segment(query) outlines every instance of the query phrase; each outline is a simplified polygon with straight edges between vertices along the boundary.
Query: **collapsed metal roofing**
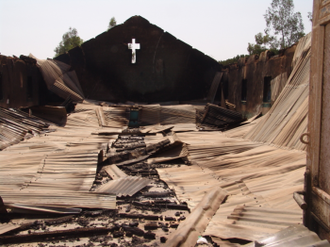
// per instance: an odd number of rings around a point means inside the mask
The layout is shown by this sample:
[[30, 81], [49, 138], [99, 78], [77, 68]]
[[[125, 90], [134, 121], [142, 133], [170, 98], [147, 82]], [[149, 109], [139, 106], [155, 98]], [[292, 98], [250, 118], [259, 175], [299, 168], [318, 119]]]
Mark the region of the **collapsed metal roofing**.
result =
[[[77, 104], [74, 112], [69, 115], [64, 126], [56, 126], [51, 123], [48, 132], [39, 131], [37, 136], [6, 147], [0, 154], [0, 195], [7, 211], [29, 214], [37, 213], [79, 215], [59, 220], [73, 228], [60, 232], [48, 229], [46, 237], [66, 236], [75, 232], [83, 239], [89, 234], [106, 236], [102, 239], [105, 247], [117, 238], [116, 244], [130, 239], [131, 244], [140, 244], [172, 246], [194, 246], [200, 235], [221, 246], [238, 246], [248, 243], [271, 244], [269, 237], [273, 234], [281, 238], [281, 231], [294, 234], [294, 240], [299, 242], [299, 238], [308, 238], [310, 244], [317, 243], [319, 239], [302, 227], [302, 210], [293, 199], [293, 193], [302, 190], [306, 161], [305, 145], [298, 139], [307, 127], [307, 112], [310, 50], [310, 34], [299, 42], [293, 62], [293, 71], [290, 75], [285, 86], [271, 110], [265, 116], [244, 123], [239, 127], [226, 131], [200, 132], [196, 127], [199, 113], [204, 111], [204, 121], [208, 113], [229, 124], [233, 120], [223, 117], [221, 109], [212, 115], [210, 108], [214, 107], [213, 114], [219, 107], [210, 105], [205, 109], [199, 105], [119, 105], [88, 101]], [[12, 243], [16, 241], [41, 242], [40, 237], [46, 236], [46, 231], [18, 234], [26, 220], [19, 222], [15, 218], [0, 224], [0, 243]], [[135, 120], [131, 114], [134, 110], [139, 112], [140, 128], [127, 129], [127, 125]], [[47, 219], [36, 224], [45, 227], [54, 224]], [[81, 238], [73, 240], [73, 244], [83, 244]], [[37, 225], [29, 222], [30, 229]], [[1, 114], [6, 121], [11, 118]], [[234, 120], [240, 117], [232, 114]], [[98, 216], [98, 223], [92, 219]], [[29, 234], [36, 239], [29, 239]], [[325, 241], [323, 246], [330, 246]]]

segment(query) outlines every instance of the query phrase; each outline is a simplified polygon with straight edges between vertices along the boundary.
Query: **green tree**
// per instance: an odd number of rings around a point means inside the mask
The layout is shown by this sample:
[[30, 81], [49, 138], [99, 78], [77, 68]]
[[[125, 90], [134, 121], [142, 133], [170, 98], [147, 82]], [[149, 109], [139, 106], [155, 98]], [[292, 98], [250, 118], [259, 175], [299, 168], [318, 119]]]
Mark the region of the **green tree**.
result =
[[[300, 12], [294, 12], [294, 5], [293, 0], [272, 0], [271, 7], [269, 7], [264, 16], [266, 23], [267, 27], [265, 31], [266, 35], [271, 31], [273, 31], [275, 35], [270, 37], [274, 37], [273, 41], [270, 42], [276, 49], [279, 44], [281, 49], [283, 49], [288, 47], [297, 42], [300, 38], [304, 36], [304, 27], [301, 14]], [[280, 39], [277, 42], [277, 37]]]
[[307, 14], [308, 19], [312, 22], [313, 16], [312, 17], [312, 12], [308, 12], [308, 16]]
[[268, 34], [263, 35], [260, 31], [259, 33], [255, 35], [255, 40], [256, 44], [248, 43], [248, 48], [247, 48], [249, 55], [258, 54], [259, 54], [264, 51], [269, 50], [276, 54], [277, 53], [277, 49], [275, 48], [279, 45], [278, 44], [275, 37]]
[[247, 55], [241, 54], [243, 55], [238, 55], [232, 58], [225, 60], [218, 61], [218, 63], [223, 65], [224, 66], [231, 65], [229, 64], [237, 63], [240, 59], [249, 56]]
[[68, 32], [67, 32], [62, 36], [62, 40], [59, 44], [54, 50], [55, 54], [56, 52], [55, 57], [59, 56], [59, 55], [63, 54], [77, 46], [80, 46], [83, 42], [83, 41], [78, 35], [78, 33], [76, 29], [70, 27]]
[[264, 16], [266, 23], [266, 28], [263, 32], [266, 34], [258, 33], [255, 37], [256, 44], [247, 43], [249, 44], [247, 49], [250, 55], [254, 54], [258, 54], [265, 50], [271, 50], [275, 53], [277, 53], [277, 48], [284, 49], [288, 47], [297, 42], [300, 38], [304, 36], [304, 28], [302, 20], [301, 13], [299, 12], [294, 13], [294, 7], [293, 0], [272, 0], [271, 7], [268, 8]]
[[115, 26], [116, 26], [116, 21], [115, 17], [112, 17], [110, 20], [108, 27], [108, 30]]

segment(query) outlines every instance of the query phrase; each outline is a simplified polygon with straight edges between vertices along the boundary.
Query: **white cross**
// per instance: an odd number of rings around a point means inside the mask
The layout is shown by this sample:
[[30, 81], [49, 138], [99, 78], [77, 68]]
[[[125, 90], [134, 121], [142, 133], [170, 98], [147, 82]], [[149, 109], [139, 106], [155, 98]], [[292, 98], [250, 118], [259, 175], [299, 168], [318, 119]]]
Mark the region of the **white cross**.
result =
[[133, 43], [128, 43], [128, 49], [131, 49], [132, 51], [132, 62], [133, 64], [136, 63], [136, 50], [139, 49], [140, 49], [140, 45], [139, 43], [135, 43], [135, 39], [133, 37], [132, 42]]

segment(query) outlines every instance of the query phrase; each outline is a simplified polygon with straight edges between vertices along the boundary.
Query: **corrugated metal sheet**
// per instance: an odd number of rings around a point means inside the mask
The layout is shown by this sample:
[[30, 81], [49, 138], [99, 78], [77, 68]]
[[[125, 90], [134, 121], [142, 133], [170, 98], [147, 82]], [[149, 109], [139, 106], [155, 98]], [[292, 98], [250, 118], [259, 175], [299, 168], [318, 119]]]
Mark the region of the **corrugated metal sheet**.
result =
[[[301, 150], [306, 150], [306, 145], [300, 141], [300, 136], [307, 131], [309, 83], [310, 67], [310, 58], [311, 54], [310, 49], [310, 34], [300, 40], [296, 51], [297, 55], [293, 63], [295, 65], [284, 88], [269, 112], [262, 118], [242, 137], [253, 141], [271, 144], [275, 145], [279, 147], [283, 147]], [[234, 130], [227, 133], [228, 136], [237, 136]]]
[[25, 136], [28, 133], [32, 134], [33, 132], [36, 134], [40, 133], [44, 130], [49, 126], [46, 122], [34, 116], [30, 116], [26, 113], [20, 110], [12, 109], [8, 109], [0, 107], [0, 150], [1, 150], [13, 144], [20, 142]]
[[[222, 239], [242, 239], [250, 241], [254, 241], [262, 237], [278, 232], [278, 231], [286, 228], [291, 225], [298, 225], [302, 223], [302, 212], [298, 210], [275, 209], [266, 206], [245, 206], [244, 204], [240, 204], [234, 208], [234, 209], [229, 215], [227, 210], [227, 216], [218, 217], [219, 215], [214, 216], [204, 233], [205, 235], [218, 237]], [[217, 212], [218, 215], [221, 212]]]
[[101, 193], [108, 193], [115, 194], [120, 197], [123, 196], [132, 196], [139, 191], [149, 184], [152, 180], [145, 178], [138, 177], [132, 176], [126, 176], [128, 177], [123, 177], [116, 180], [112, 180], [107, 183], [102, 185], [96, 189], [96, 192]]
[[285, 86], [286, 83], [288, 78], [287, 79], [287, 74], [286, 72], [279, 75], [275, 78], [271, 80], [271, 102], [275, 102], [275, 101], [282, 91]]
[[151, 164], [164, 162], [181, 158], [187, 158], [188, 154], [188, 149], [186, 144], [178, 140], [176, 135], [173, 131], [168, 137], [169, 137], [171, 142], [164, 150], [159, 151], [150, 158], [148, 158], [148, 164]]
[[[221, 239], [231, 239], [235, 238], [253, 241], [288, 227], [293, 224], [302, 224], [302, 211], [292, 198], [293, 192], [303, 190], [303, 182], [306, 163], [306, 156], [304, 144], [300, 143], [300, 135], [306, 131], [307, 123], [307, 111], [309, 76], [309, 64], [310, 52], [307, 38], [303, 39], [301, 48], [293, 70], [284, 89], [269, 113], [254, 122], [228, 132], [225, 136], [219, 132], [205, 133], [177, 133], [178, 139], [188, 144], [189, 154], [189, 159], [194, 165], [190, 167], [159, 170], [160, 177], [166, 181], [177, 193], [179, 199], [188, 201], [189, 206], [197, 205], [196, 191], [205, 189], [200, 184], [206, 186], [206, 181], [213, 183], [228, 191], [229, 196], [216, 213], [210, 222], [203, 235], [214, 236]], [[232, 137], [244, 137], [253, 141], [232, 138]], [[188, 200], [194, 200], [196, 204], [190, 202]], [[288, 147], [286, 149], [277, 147]], [[237, 130], [240, 134], [235, 133]]]
[[53, 207], [53, 212], [55, 211], [55, 207], [58, 207], [64, 209], [61, 211], [65, 212], [68, 207], [70, 213], [72, 207], [81, 208], [91, 208], [116, 209], [116, 196], [107, 194], [108, 195], [89, 192], [83, 192], [67, 191], [59, 189], [60, 190], [53, 190], [48, 193], [46, 189], [43, 191], [36, 192], [32, 191], [2, 191], [2, 196], [4, 203], [6, 207], [15, 209], [16, 208], [28, 210], [32, 210], [37, 211], [38, 206], [41, 209], [38, 211], [51, 212], [50, 208]]
[[26, 209], [31, 206], [43, 206], [45, 210], [53, 205], [65, 207], [115, 208], [115, 196], [101, 195], [93, 193], [87, 193], [91, 188], [94, 181], [100, 151], [106, 148], [109, 142], [116, 139], [118, 135], [99, 136], [91, 134], [100, 128], [94, 110], [89, 110], [72, 114], [68, 118], [67, 123], [65, 127], [52, 127], [55, 131], [38, 136], [7, 148], [0, 153], [1, 164], [0, 169], [0, 193], [6, 205], [18, 203], [23, 204]]
[[159, 104], [155, 104], [153, 105], [142, 105], [139, 112], [139, 120], [141, 125], [150, 125], [159, 124], [160, 122], [160, 110], [161, 108]]
[[[114, 107], [104, 106], [102, 107], [98, 105], [85, 101], [82, 103], [76, 105], [75, 110], [76, 113], [81, 113], [82, 121], [92, 122], [94, 127], [96, 124], [101, 127], [123, 128], [128, 126], [129, 119], [129, 115], [127, 110], [128, 108], [124, 106], [118, 106]], [[77, 122], [77, 126], [81, 126], [82, 122]], [[78, 116], [74, 117], [78, 119]]]
[[201, 201], [194, 209], [185, 221], [180, 224], [177, 230], [168, 236], [168, 241], [166, 242], [166, 246], [174, 246], [172, 247], [180, 246], [185, 247], [191, 246], [195, 246], [198, 237], [202, 234], [206, 227], [208, 223], [210, 218], [212, 217], [226, 197], [227, 196], [226, 191], [220, 189], [219, 187], [215, 186], [214, 188], [205, 194]]
[[122, 178], [129, 176], [126, 174], [121, 170], [114, 164], [112, 165], [104, 166], [103, 168], [113, 180], [119, 179]]
[[195, 208], [200, 202], [205, 194], [210, 190], [216, 186], [220, 186], [220, 182], [214, 176], [211, 170], [206, 168], [204, 169], [196, 165], [190, 166], [184, 166], [172, 168], [158, 168], [157, 170], [159, 175], [162, 180], [166, 182], [171, 189], [175, 191], [176, 195], [181, 202], [186, 202], [191, 209]]
[[223, 77], [223, 72], [216, 72], [210, 88], [209, 93], [208, 91], [207, 101], [213, 103], [218, 90], [219, 85], [221, 81], [222, 75]]
[[196, 121], [196, 112], [195, 108], [191, 105], [172, 105], [170, 106], [161, 106], [160, 123], [163, 125], [169, 124], [188, 123], [195, 123]]
[[46, 83], [48, 89], [52, 91], [64, 99], [70, 98], [74, 101], [79, 102], [83, 101], [84, 97], [77, 75], [73, 72], [69, 72], [71, 66], [59, 61], [50, 59], [47, 60], [37, 59], [37, 63], [40, 68], [41, 72]]
[[295, 226], [291, 226], [265, 238], [256, 241], [250, 244], [244, 245], [247, 247], [263, 246], [267, 247], [275, 247], [279, 246], [284, 247], [298, 246], [303, 247], [325, 247], [330, 246], [329, 242], [326, 240], [322, 240], [313, 232], [309, 230], [305, 227], [301, 225], [297, 225]]
[[231, 110], [212, 104], [208, 103], [205, 107], [205, 109], [200, 113], [202, 116], [200, 120], [202, 125], [204, 124], [208, 125], [212, 125], [220, 127], [224, 127], [227, 125], [238, 123], [242, 121], [243, 117], [241, 113]]

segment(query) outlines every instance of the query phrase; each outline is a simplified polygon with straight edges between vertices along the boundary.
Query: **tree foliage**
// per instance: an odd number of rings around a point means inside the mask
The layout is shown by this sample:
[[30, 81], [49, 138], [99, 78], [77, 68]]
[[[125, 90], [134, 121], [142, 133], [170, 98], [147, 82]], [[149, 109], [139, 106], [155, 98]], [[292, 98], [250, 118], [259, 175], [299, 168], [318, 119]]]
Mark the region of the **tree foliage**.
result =
[[249, 55], [245, 55], [241, 54], [243, 55], [238, 55], [232, 58], [225, 60], [218, 61], [218, 63], [223, 65], [224, 66], [231, 65], [229, 64], [237, 63], [240, 59], [248, 56]]
[[116, 21], [115, 17], [112, 17], [110, 20], [108, 27], [108, 30], [115, 26], [116, 26]]
[[65, 53], [70, 50], [77, 46], [80, 46], [83, 42], [83, 41], [78, 35], [78, 33], [76, 29], [70, 27], [68, 32], [67, 32], [62, 36], [62, 40], [59, 44], [54, 50], [55, 54], [55, 57]]
[[288, 47], [297, 42], [300, 38], [304, 36], [304, 26], [302, 20], [301, 13], [299, 12], [294, 13], [294, 7], [293, 0], [272, 0], [271, 6], [266, 10], [266, 14], [264, 16], [266, 23], [266, 29], [264, 30], [265, 34], [259, 33], [255, 36], [256, 44], [248, 44], [248, 51], [250, 55], [254, 54], [258, 54], [263, 51], [267, 49], [275, 51], [279, 48], [284, 49]]
[[304, 25], [303, 25], [301, 13], [299, 12], [294, 13], [294, 7], [293, 0], [273, 0], [270, 7], [269, 7], [264, 16], [266, 21], [267, 28], [265, 31], [267, 35], [272, 29], [275, 35], [279, 35], [279, 41], [275, 40], [272, 42], [279, 42], [280, 48], [283, 49], [288, 47], [296, 42], [305, 35], [304, 32]]
[[307, 16], [310, 21], [311, 22], [312, 22], [313, 16], [312, 17], [312, 12], [308, 12], [308, 15]]
[[269, 50], [276, 54], [277, 52], [276, 46], [274, 46], [275, 37], [268, 34], [263, 35], [260, 31], [259, 33], [255, 35], [255, 38], [256, 44], [254, 44], [248, 43], [248, 48], [247, 48], [249, 55], [258, 54], [259, 54], [264, 51]]

